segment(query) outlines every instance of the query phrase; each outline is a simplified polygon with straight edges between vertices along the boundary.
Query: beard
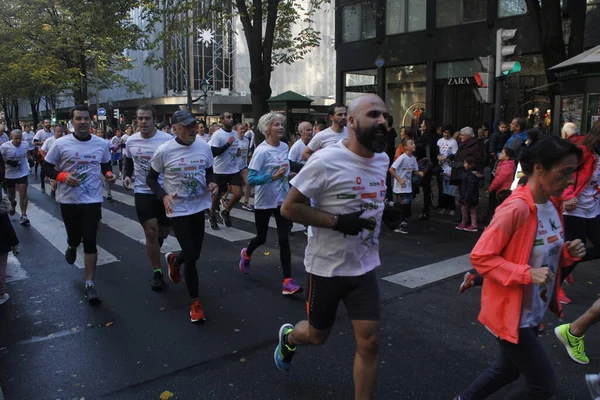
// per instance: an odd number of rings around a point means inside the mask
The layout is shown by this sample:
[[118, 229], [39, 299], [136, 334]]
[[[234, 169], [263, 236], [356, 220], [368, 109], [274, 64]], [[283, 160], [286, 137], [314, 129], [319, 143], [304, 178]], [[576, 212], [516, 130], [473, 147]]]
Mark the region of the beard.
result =
[[358, 142], [367, 149], [376, 153], [381, 153], [385, 150], [386, 144], [386, 138], [387, 126], [384, 124], [380, 124], [374, 125], [368, 128], [363, 128], [357, 120], [356, 133], [356, 137]]

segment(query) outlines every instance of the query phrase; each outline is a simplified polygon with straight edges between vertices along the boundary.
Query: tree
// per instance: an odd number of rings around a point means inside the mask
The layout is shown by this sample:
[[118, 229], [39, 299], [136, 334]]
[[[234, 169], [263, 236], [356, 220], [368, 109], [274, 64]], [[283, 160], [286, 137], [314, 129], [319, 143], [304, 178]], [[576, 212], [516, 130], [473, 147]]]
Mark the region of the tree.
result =
[[[89, 86], [92, 81], [96, 90], [119, 86], [127, 86], [130, 91], [140, 90], [140, 85], [125, 78], [119, 72], [133, 67], [132, 60], [123, 54], [125, 49], [137, 49], [142, 32], [131, 18], [130, 11], [139, 5], [140, 0], [113, 0], [109, 1], [95, 0], [82, 1], [78, 0], [4, 0], [0, 6], [0, 19], [7, 34], [20, 40], [26, 54], [34, 54], [36, 58], [34, 65], [41, 66], [48, 62], [61, 74], [59, 78], [66, 84], [60, 90], [68, 89], [76, 104], [81, 104], [89, 99]], [[50, 90], [51, 93], [44, 93], [44, 97], [55, 99], [60, 92]], [[38, 97], [34, 95], [29, 97], [33, 105]]]
[[530, 17], [539, 34], [542, 58], [544, 62], [548, 87], [548, 94], [553, 108], [555, 96], [560, 93], [555, 75], [548, 69], [584, 51], [584, 36], [587, 5], [585, 1], [569, 1], [568, 17], [570, 29], [568, 43], [565, 44], [563, 29], [563, 10], [560, 0], [545, 0], [541, 2], [537, 0], [525, 0]]
[[[231, 29], [227, 22], [236, 17], [240, 18], [243, 28], [243, 32], [249, 51], [251, 74], [250, 88], [255, 122], [268, 111], [267, 101], [272, 93], [270, 84], [272, 71], [275, 66], [282, 63], [290, 64], [299, 59], [320, 43], [320, 33], [312, 28], [313, 16], [323, 5], [331, 0], [304, 0], [302, 5], [300, 0], [150, 0], [144, 5], [144, 14], [152, 34], [146, 44], [152, 53], [148, 60], [151, 65], [166, 67], [176, 52], [183, 51], [169, 45], [175, 37], [187, 34], [190, 26], [204, 26], [207, 22], [220, 21], [222, 29]], [[263, 134], [256, 129], [256, 140], [259, 144], [264, 138]]]

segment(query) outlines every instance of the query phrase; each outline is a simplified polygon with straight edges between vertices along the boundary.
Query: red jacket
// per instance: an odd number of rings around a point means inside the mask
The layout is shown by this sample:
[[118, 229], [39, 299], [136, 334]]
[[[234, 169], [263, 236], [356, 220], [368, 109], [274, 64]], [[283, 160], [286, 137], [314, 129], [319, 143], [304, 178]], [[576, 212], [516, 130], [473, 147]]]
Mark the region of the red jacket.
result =
[[516, 167], [515, 161], [511, 160], [505, 160], [499, 162], [497, 167], [495, 176], [489, 188], [489, 192], [497, 192], [501, 190], [509, 190], [512, 184], [515, 177], [515, 173]]
[[[485, 230], [472, 251], [470, 259], [473, 266], [485, 279], [482, 287], [481, 306], [479, 321], [498, 337], [512, 343], [518, 343], [518, 334], [522, 305], [523, 287], [531, 282], [529, 260], [536, 234], [538, 224], [536, 208], [529, 185], [520, 186], [498, 207], [490, 224]], [[555, 297], [561, 282], [560, 267], [573, 264], [577, 260], [569, 255], [564, 245], [555, 279], [555, 287], [549, 308], [560, 317], [563, 309]], [[551, 198], [560, 216], [564, 234], [564, 223], [562, 223], [562, 202], [556, 198]]]
[[579, 164], [577, 169], [574, 173], [574, 184], [569, 186], [563, 193], [562, 198], [564, 201], [578, 197], [582, 190], [586, 187], [590, 180], [592, 175], [596, 168], [596, 157], [594, 156], [594, 152], [585, 146], [578, 146], [583, 152], [583, 157]]

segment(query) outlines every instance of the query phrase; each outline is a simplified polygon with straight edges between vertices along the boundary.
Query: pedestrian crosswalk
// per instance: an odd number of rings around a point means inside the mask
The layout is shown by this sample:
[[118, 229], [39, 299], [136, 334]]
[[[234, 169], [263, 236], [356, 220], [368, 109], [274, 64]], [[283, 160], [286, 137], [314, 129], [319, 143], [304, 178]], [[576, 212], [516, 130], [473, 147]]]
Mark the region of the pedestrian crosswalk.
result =
[[6, 279], [6, 283], [9, 283], [29, 278], [25, 270], [22, 266], [18, 258], [11, 254], [9, 254], [8, 257], [7, 264]]

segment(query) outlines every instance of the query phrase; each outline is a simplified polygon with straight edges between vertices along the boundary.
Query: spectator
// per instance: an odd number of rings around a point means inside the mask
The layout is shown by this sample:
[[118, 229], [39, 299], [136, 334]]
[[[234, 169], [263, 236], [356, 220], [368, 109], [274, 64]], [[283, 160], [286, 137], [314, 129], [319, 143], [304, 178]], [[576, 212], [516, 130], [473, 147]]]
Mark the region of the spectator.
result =
[[438, 179], [438, 186], [441, 187], [441, 177], [439, 173], [440, 168], [437, 157], [438, 151], [437, 142], [438, 138], [436, 133], [435, 124], [427, 118], [423, 118], [415, 140], [416, 147], [415, 156], [419, 163], [423, 174], [420, 186], [423, 188], [423, 208], [421, 213], [418, 218], [420, 220], [429, 220], [429, 210], [432, 202], [431, 183], [432, 178]]
[[473, 129], [467, 126], [461, 129], [460, 133], [458, 150], [452, 162], [451, 184], [459, 186], [465, 175], [464, 161], [468, 155], [475, 156], [477, 166], [481, 162], [480, 158], [481, 152], [478, 141], [475, 137]]
[[471, 232], [477, 232], [477, 213], [476, 206], [478, 205], [479, 195], [480, 178], [474, 173], [478, 170], [477, 159], [474, 155], [470, 155], [465, 158], [463, 165], [465, 170], [465, 175], [461, 183], [459, 192], [460, 198], [462, 221], [455, 229]]
[[577, 145], [581, 144], [585, 137], [585, 136], [579, 134], [576, 124], [570, 122], [566, 122], [563, 126], [561, 133], [561, 137], [568, 140]]
[[526, 120], [523, 118], [514, 118], [510, 124], [510, 128], [512, 135], [506, 143], [506, 146], [511, 147], [519, 157], [521, 151], [525, 146], [525, 142], [527, 141], [527, 137]]
[[[390, 114], [388, 117], [388, 126], [386, 134], [386, 152], [389, 158], [389, 166], [391, 166], [394, 160], [395, 150], [395, 142], [398, 135], [393, 126], [393, 118]], [[393, 201], [392, 181], [391, 174], [388, 172], [386, 179], [387, 188], [386, 197], [386, 201]]]
[[[495, 208], [502, 202], [498, 198], [500, 192], [509, 191], [514, 178], [516, 168], [515, 159], [516, 154], [512, 149], [507, 147], [501, 152], [495, 176], [489, 188], [488, 217], [491, 219], [495, 211]], [[502, 199], [508, 197], [504, 194], [501, 194]], [[492, 198], [496, 199], [498, 201], [492, 201]]]

